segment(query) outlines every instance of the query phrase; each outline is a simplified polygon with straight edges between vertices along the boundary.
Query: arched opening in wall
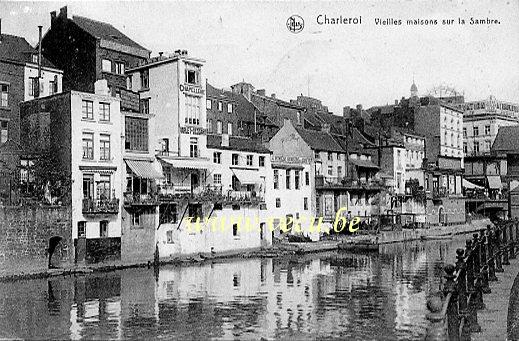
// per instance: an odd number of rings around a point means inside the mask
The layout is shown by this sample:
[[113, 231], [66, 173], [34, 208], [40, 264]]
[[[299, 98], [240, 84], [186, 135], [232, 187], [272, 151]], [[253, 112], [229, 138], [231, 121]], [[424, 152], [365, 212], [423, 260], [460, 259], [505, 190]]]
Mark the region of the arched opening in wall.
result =
[[446, 218], [445, 216], [444, 209], [445, 208], [441, 207], [438, 209], [439, 219], [439, 223], [440, 225], [444, 225], [445, 223]]
[[49, 239], [48, 254], [48, 267], [49, 269], [54, 268], [58, 268], [60, 265], [62, 257], [61, 253], [62, 249], [62, 237], [58, 236], [54, 236]]

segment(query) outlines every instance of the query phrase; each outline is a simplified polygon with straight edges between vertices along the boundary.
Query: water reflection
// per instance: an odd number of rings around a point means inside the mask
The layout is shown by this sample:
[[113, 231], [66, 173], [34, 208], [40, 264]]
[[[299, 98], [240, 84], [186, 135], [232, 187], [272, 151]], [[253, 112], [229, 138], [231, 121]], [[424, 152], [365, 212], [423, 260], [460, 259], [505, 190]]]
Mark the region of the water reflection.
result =
[[459, 238], [451, 241], [434, 241], [387, 245], [380, 248], [380, 253], [355, 254], [346, 252], [336, 252], [275, 259], [251, 259], [220, 261], [191, 266], [169, 266], [161, 268], [158, 273], [147, 269], [133, 269], [102, 274], [45, 280], [34, 280], [0, 284], [0, 337], [11, 338], [132, 339], [136, 338], [201, 339], [213, 338], [222, 339], [284, 339], [347, 338], [353, 340], [422, 340], [425, 330], [425, 299], [428, 292], [439, 289], [441, 266], [444, 262], [454, 262], [455, 248], [464, 246], [464, 238]]

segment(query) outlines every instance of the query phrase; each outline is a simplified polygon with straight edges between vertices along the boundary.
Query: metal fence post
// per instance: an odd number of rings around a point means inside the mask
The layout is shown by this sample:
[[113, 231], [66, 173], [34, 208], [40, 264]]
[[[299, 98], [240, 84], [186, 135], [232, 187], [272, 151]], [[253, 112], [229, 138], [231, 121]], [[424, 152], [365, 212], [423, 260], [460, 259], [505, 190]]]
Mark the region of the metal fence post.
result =
[[447, 264], [444, 268], [446, 282], [443, 291], [446, 298], [448, 294], [451, 294], [447, 309], [447, 328], [449, 339], [451, 341], [459, 341], [459, 329], [460, 321], [458, 311], [458, 299], [457, 286], [455, 281], [454, 281], [456, 277], [455, 274], [456, 267], [451, 264]]
[[488, 262], [488, 280], [491, 281], [497, 281], [497, 278], [495, 274], [495, 257], [494, 238], [494, 234], [490, 227], [490, 225], [488, 225], [487, 230], [487, 246], [489, 258]]
[[488, 249], [488, 235], [482, 230], [480, 233], [480, 247], [482, 251], [481, 268], [482, 286], [483, 284], [482, 290], [484, 294], [488, 294], [492, 292], [489, 286], [489, 280], [488, 259], [489, 257], [487, 253]]
[[464, 322], [460, 337], [460, 339], [464, 340], [470, 337], [470, 330], [468, 324], [468, 317], [467, 294], [467, 269], [465, 261], [465, 253], [464, 249], [456, 249], [456, 256], [457, 260], [456, 265], [456, 269], [458, 272], [458, 280], [457, 284], [458, 300], [458, 313], [460, 317], [460, 323], [462, 318], [464, 318]]
[[445, 322], [444, 317], [442, 314], [443, 303], [441, 297], [441, 293], [435, 293], [428, 298], [427, 303], [427, 307], [430, 312], [425, 315], [429, 323], [426, 334], [425, 341], [447, 341], [448, 339], [447, 332], [445, 326]]
[[503, 238], [501, 247], [503, 256], [502, 265], [510, 265], [510, 264], [508, 256], [508, 237], [507, 224], [504, 224], [502, 227]]
[[500, 250], [501, 242], [501, 232], [499, 228], [496, 228], [494, 232], [495, 235], [494, 240], [495, 255], [496, 265], [496, 272], [500, 273], [505, 271], [504, 270], [502, 266], [501, 249]]

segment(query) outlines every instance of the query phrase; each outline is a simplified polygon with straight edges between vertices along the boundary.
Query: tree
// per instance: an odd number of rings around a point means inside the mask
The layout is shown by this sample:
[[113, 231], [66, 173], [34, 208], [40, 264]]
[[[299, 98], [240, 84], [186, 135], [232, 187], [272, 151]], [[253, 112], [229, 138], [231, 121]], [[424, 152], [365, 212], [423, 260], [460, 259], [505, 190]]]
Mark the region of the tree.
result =
[[35, 181], [34, 194], [40, 200], [44, 201], [46, 196], [50, 196], [52, 198], [51, 202], [57, 202], [68, 203], [70, 200], [71, 185], [72, 181], [70, 172], [64, 169], [62, 163], [57, 154], [49, 151], [39, 153], [32, 169]]

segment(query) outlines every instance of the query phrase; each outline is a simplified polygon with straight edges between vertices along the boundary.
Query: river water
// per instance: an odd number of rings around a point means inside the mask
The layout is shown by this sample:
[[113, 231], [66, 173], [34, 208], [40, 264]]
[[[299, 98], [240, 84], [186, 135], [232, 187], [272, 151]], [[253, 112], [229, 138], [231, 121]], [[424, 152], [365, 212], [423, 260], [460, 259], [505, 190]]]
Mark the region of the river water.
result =
[[165, 266], [157, 273], [150, 269], [129, 269], [107, 273], [0, 283], [0, 338], [47, 339], [207, 339], [324, 339], [337, 338], [351, 340], [422, 340], [425, 333], [426, 295], [440, 287], [441, 266], [446, 262], [454, 262], [456, 248], [462, 247], [469, 234], [450, 240], [401, 243], [382, 246], [379, 253], [356, 254], [348, 252], [334, 252], [268, 259], [221, 260], [188, 266]]

